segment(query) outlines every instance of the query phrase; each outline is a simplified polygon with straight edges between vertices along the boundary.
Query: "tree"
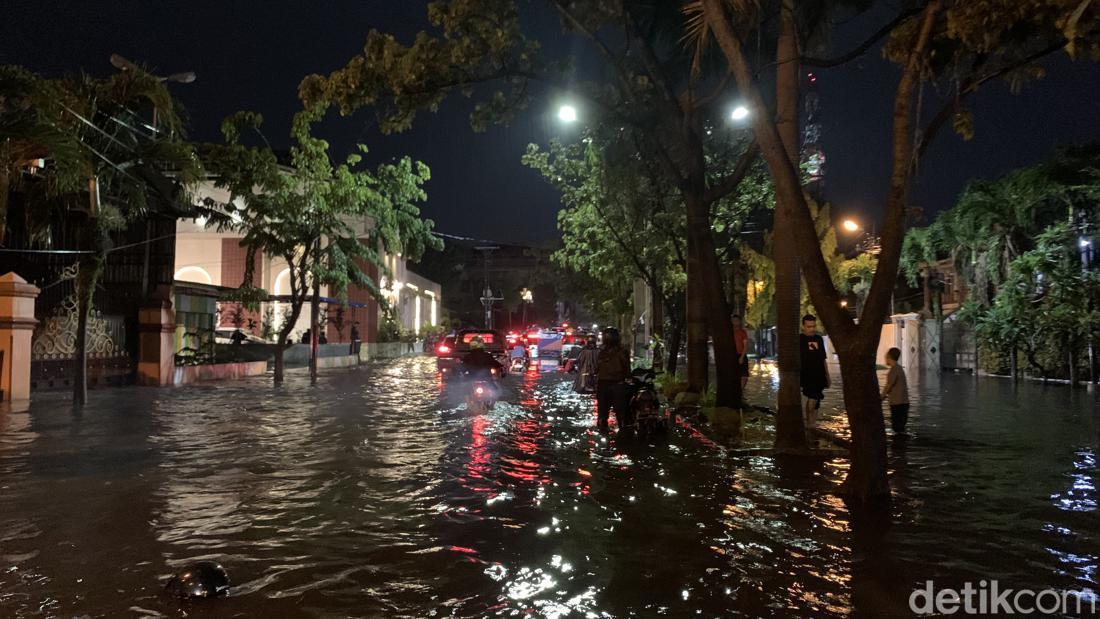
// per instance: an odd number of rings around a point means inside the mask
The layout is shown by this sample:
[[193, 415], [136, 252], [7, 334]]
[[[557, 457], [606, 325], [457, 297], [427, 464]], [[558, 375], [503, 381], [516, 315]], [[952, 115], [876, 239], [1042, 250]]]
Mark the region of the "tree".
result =
[[673, 3], [627, 3], [611, 0], [552, 0], [547, 3], [558, 13], [566, 30], [584, 39], [602, 62], [606, 80], [586, 80], [566, 75], [563, 59], [544, 59], [537, 43], [523, 36], [514, 0], [440, 0], [429, 4], [428, 15], [436, 34], [421, 33], [406, 46], [392, 36], [372, 30], [361, 54], [327, 77], [312, 75], [302, 82], [300, 93], [305, 102], [332, 102], [346, 114], [367, 105], [373, 106], [383, 131], [408, 129], [419, 111], [436, 109], [451, 93], [475, 94], [483, 84], [501, 85], [477, 104], [471, 117], [474, 128], [484, 128], [489, 122], [506, 122], [530, 102], [535, 91], [582, 99], [592, 126], [604, 130], [604, 135], [621, 131], [623, 142], [634, 142], [634, 150], [675, 187], [686, 212], [688, 375], [693, 389], [702, 390], [707, 382], [706, 343], [708, 331], [713, 341], [717, 366], [717, 404], [733, 407], [740, 399], [738, 357], [729, 323], [729, 307], [711, 224], [711, 209], [718, 200], [735, 192], [757, 154], [754, 147], [744, 147], [736, 166], [710, 167], [706, 153], [707, 132], [726, 128], [726, 112], [719, 106], [730, 82], [702, 59], [692, 57], [677, 41], [683, 31], [683, 19]]
[[86, 358], [86, 330], [94, 293], [110, 248], [110, 235], [162, 211], [175, 218], [180, 212], [178, 204], [186, 202], [188, 189], [198, 180], [202, 169], [191, 145], [183, 139], [182, 123], [177, 106], [164, 81], [134, 65], [103, 80], [84, 75], [49, 79], [16, 67], [0, 67], [0, 243], [5, 235], [9, 191], [20, 188], [26, 196], [25, 224], [31, 244], [44, 242], [49, 238], [51, 217], [57, 214], [77, 231], [76, 243], [83, 251], [78, 260], [76, 291], [78, 319], [74, 365], [74, 405], [81, 406], [87, 401]]
[[[240, 243], [247, 251], [246, 270], [238, 299], [254, 308], [268, 294], [254, 285], [252, 270], [256, 254], [281, 257], [289, 268], [290, 296], [289, 312], [278, 331], [275, 358], [275, 384], [284, 381], [283, 350], [308, 298], [312, 295], [311, 342], [318, 342], [319, 316], [316, 310], [320, 285], [328, 286], [330, 295], [343, 296], [351, 283], [365, 289], [381, 300], [379, 288], [364, 271], [365, 265], [375, 265], [386, 277], [391, 277], [379, 252], [400, 253], [414, 260], [428, 248], [440, 248], [441, 242], [431, 234], [432, 222], [421, 218], [416, 203], [427, 198], [421, 186], [430, 176], [426, 165], [406, 158], [366, 170], [360, 154], [351, 154], [338, 166], [330, 161], [327, 142], [311, 135], [311, 126], [324, 114], [321, 108], [311, 108], [294, 115], [289, 168], [281, 166], [270, 148], [245, 146], [240, 139], [242, 130], [258, 132], [263, 119], [257, 114], [241, 112], [226, 119], [221, 127], [226, 143], [205, 146], [205, 154], [217, 186], [230, 191], [229, 203], [211, 207], [209, 225], [242, 234]], [[316, 347], [311, 357], [311, 381], [316, 381]]]
[[[1100, 314], [1100, 274], [1082, 267], [1077, 246], [1077, 236], [1065, 222], [1054, 225], [1037, 235], [1035, 246], [1010, 262], [1007, 276], [991, 306], [985, 311], [978, 311], [975, 320], [979, 337], [1000, 351], [1022, 348], [1028, 361], [1045, 379], [1052, 363], [1065, 364], [1066, 376], [1073, 382], [1078, 349], [1095, 333]], [[1049, 350], [1049, 358], [1040, 360], [1041, 353]]]
[[[965, 136], [971, 127], [960, 102], [989, 79], [1009, 75], [1015, 78], [1036, 59], [1063, 48], [1071, 52], [1086, 44], [1094, 52], [1098, 13], [1089, 3], [1067, 3], [1056, 0], [996, 0], [980, 3], [929, 1], [914, 15], [904, 15], [884, 32], [890, 35], [883, 53], [903, 68], [894, 94], [892, 170], [886, 205], [879, 264], [858, 324], [840, 306], [840, 293], [832, 283], [824, 257], [814, 250], [798, 255], [811, 296], [837, 348], [844, 385], [845, 400], [852, 436], [852, 463], [842, 491], [858, 502], [890, 494], [886, 474], [885, 434], [874, 371], [880, 326], [888, 313], [904, 237], [907, 189], [915, 160], [946, 121], [954, 117], [954, 128]], [[743, 96], [748, 100], [754, 133], [773, 178], [780, 208], [792, 217], [795, 243], [802, 247], [814, 248], [812, 218], [778, 120], [769, 113], [743, 45], [754, 26], [757, 16], [742, 3], [725, 0], [698, 0], [685, 6], [695, 25], [694, 37], [700, 48], [713, 36], [726, 59]], [[915, 103], [919, 96], [918, 84], [925, 79], [942, 79], [958, 86], [953, 99], [924, 127], [919, 141], [914, 141]], [[798, 84], [778, 79], [777, 101], [781, 103], [797, 95]], [[776, 57], [777, 66], [783, 67], [792, 58]]]
[[[1044, 376], [1052, 369], [1049, 364], [1066, 362], [1065, 351], [1073, 349], [1064, 341], [1074, 330], [1058, 321], [1062, 310], [1037, 311], [1036, 299], [1056, 298], [1036, 290], [1029, 277], [1043, 277], [1057, 292], [1079, 284], [1080, 293], [1060, 307], [1073, 316], [1088, 316], [1088, 307], [1078, 307], [1075, 302], [1089, 299], [1086, 280], [1077, 283], [1069, 261], [1076, 264], [1077, 238], [1062, 230], [1068, 221], [1077, 220], [1077, 234], [1086, 238], [1096, 224], [1091, 207], [1100, 197], [1100, 146], [1089, 146], [1061, 149], [1048, 162], [1010, 172], [995, 180], [974, 180], [967, 185], [955, 206], [939, 215], [931, 225], [908, 231], [900, 268], [914, 282], [921, 273], [928, 280], [931, 269], [926, 267], [942, 257], [951, 257], [969, 294], [960, 317], [976, 327], [980, 340], [991, 350], [1008, 356], [1015, 376], [1017, 351], [1022, 351], [1029, 365]], [[1077, 333], [1087, 340], [1088, 329]], [[1059, 240], [1066, 246], [1059, 248], [1054, 241]]]
[[1061, 149], [1049, 162], [1009, 172], [998, 179], [970, 181], [954, 206], [939, 215], [931, 225], [908, 231], [901, 269], [914, 283], [924, 264], [946, 256], [952, 257], [972, 298], [981, 307], [989, 307], [995, 293], [1007, 278], [1010, 263], [1026, 251], [1033, 248], [1038, 234], [1055, 223], [1066, 221], [1074, 207], [1100, 200], [1100, 145]]
[[640, 279], [653, 291], [671, 324], [668, 336], [660, 331], [661, 321], [654, 318], [658, 336], [669, 341], [666, 370], [675, 373], [683, 326], [677, 297], [683, 296], [685, 282], [684, 219], [674, 193], [647, 175], [640, 162], [633, 158], [618, 162], [609, 162], [603, 152], [590, 140], [566, 145], [553, 141], [546, 152], [533, 145], [529, 146], [523, 162], [537, 170], [561, 192], [564, 209], [559, 212], [558, 224], [562, 234], [562, 246], [553, 257], [563, 267], [591, 277], [606, 294], [597, 295], [600, 301], [608, 302], [610, 298], [627, 299], [633, 294], [633, 279]]
[[[862, 253], [852, 258], [847, 258], [838, 251], [836, 232], [830, 213], [830, 205], [826, 204], [819, 207], [812, 200], [809, 204], [814, 213], [814, 222], [821, 253], [825, 258], [833, 284], [841, 294], [854, 294], [861, 304], [869, 290], [878, 261], [872, 254]], [[750, 276], [747, 286], [751, 289], [751, 300], [746, 309], [747, 323], [757, 328], [775, 326], [776, 304], [775, 294], [776, 282], [775, 262], [770, 256], [774, 255], [774, 233], [766, 233], [762, 252], [747, 247], [743, 251], [743, 259]], [[804, 286], [799, 286], [802, 290], [797, 307], [801, 315], [817, 313]]]

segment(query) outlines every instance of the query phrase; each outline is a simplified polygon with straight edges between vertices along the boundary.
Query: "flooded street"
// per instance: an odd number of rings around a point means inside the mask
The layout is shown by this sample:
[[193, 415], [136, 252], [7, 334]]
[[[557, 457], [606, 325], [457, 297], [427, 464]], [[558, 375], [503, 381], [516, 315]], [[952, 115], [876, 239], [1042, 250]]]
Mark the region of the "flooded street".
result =
[[[928, 579], [946, 586], [994, 578], [1011, 587], [1099, 590], [1100, 520], [1097, 516], [1098, 399], [1094, 392], [965, 376], [913, 377], [912, 441], [890, 448], [895, 501], [889, 519], [856, 519], [830, 491], [843, 477], [845, 461], [787, 460], [729, 452], [682, 426], [659, 444], [599, 437], [591, 400], [572, 393], [570, 381], [555, 373], [509, 376], [503, 400], [484, 415], [467, 411], [460, 390], [441, 382], [432, 359], [418, 358], [325, 372], [315, 390], [299, 372], [281, 390], [260, 379], [174, 389], [127, 388], [92, 392], [90, 405], [75, 417], [64, 395], [40, 395], [27, 413], [0, 413], [0, 616], [208, 616], [212, 617], [635, 616], [906, 616], [909, 592]], [[176, 569], [201, 558], [219, 561], [228, 569], [234, 588], [227, 599], [182, 605], [162, 595], [163, 584]], [[768, 403], [771, 375], [753, 375], [749, 399]], [[839, 393], [832, 390], [825, 407], [838, 405]]]

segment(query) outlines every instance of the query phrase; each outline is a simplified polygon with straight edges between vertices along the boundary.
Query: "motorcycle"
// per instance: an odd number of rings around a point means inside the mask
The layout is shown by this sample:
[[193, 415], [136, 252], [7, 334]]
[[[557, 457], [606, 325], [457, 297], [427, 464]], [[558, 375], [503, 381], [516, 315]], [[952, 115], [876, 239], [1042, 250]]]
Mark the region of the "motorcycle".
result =
[[500, 374], [495, 368], [487, 374], [483, 372], [473, 373], [468, 372], [464, 374], [468, 382], [466, 397], [467, 410], [479, 413], [489, 412], [500, 398], [500, 390], [497, 383], [501, 378]]
[[638, 368], [632, 373], [632, 377], [628, 384], [630, 389], [630, 404], [636, 424], [637, 434], [640, 438], [651, 438], [667, 432], [669, 428], [668, 419], [661, 407], [658, 393], [654, 384], [655, 374], [652, 369]]

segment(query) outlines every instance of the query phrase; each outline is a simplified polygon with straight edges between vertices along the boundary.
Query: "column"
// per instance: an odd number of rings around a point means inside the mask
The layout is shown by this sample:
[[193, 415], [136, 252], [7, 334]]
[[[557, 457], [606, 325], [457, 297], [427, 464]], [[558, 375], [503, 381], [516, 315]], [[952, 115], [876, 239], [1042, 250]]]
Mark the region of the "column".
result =
[[176, 326], [175, 314], [171, 300], [171, 289], [167, 287], [168, 291], [161, 290], [150, 303], [139, 311], [139, 341], [138, 380], [139, 384], [161, 386], [174, 384], [174, 356], [175, 352], [174, 337]]
[[30, 392], [31, 342], [34, 328], [37, 323], [34, 317], [34, 304], [40, 290], [13, 272], [8, 272], [0, 277], [0, 389], [3, 393], [2, 399], [6, 401], [29, 400]]

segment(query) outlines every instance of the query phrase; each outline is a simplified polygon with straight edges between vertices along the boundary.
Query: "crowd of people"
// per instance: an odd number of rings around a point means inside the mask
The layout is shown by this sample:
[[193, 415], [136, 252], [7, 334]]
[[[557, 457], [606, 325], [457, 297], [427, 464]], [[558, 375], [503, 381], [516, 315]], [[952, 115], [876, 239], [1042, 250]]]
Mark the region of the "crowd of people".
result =
[[[632, 365], [630, 352], [624, 345], [618, 328], [606, 328], [599, 338], [589, 334], [571, 367], [575, 374], [573, 388], [577, 393], [595, 394], [597, 408], [597, 428], [602, 433], [609, 431], [611, 411], [614, 411], [620, 431], [630, 432], [635, 424], [630, 403], [630, 384], [632, 380]], [[816, 428], [818, 415], [825, 393], [832, 385], [827, 348], [824, 338], [817, 332], [817, 318], [810, 313], [802, 317], [799, 339], [800, 359], [800, 388], [803, 399], [803, 415], [806, 428]], [[904, 436], [909, 410], [907, 377], [899, 363], [902, 351], [892, 347], [886, 354], [884, 361], [889, 370], [880, 396], [889, 404], [892, 429], [895, 435]], [[750, 374], [749, 361], [749, 336], [740, 316], [734, 315], [731, 321], [738, 356], [741, 386], [744, 392]], [[518, 343], [510, 352], [511, 363], [526, 366], [529, 360], [527, 348]]]

